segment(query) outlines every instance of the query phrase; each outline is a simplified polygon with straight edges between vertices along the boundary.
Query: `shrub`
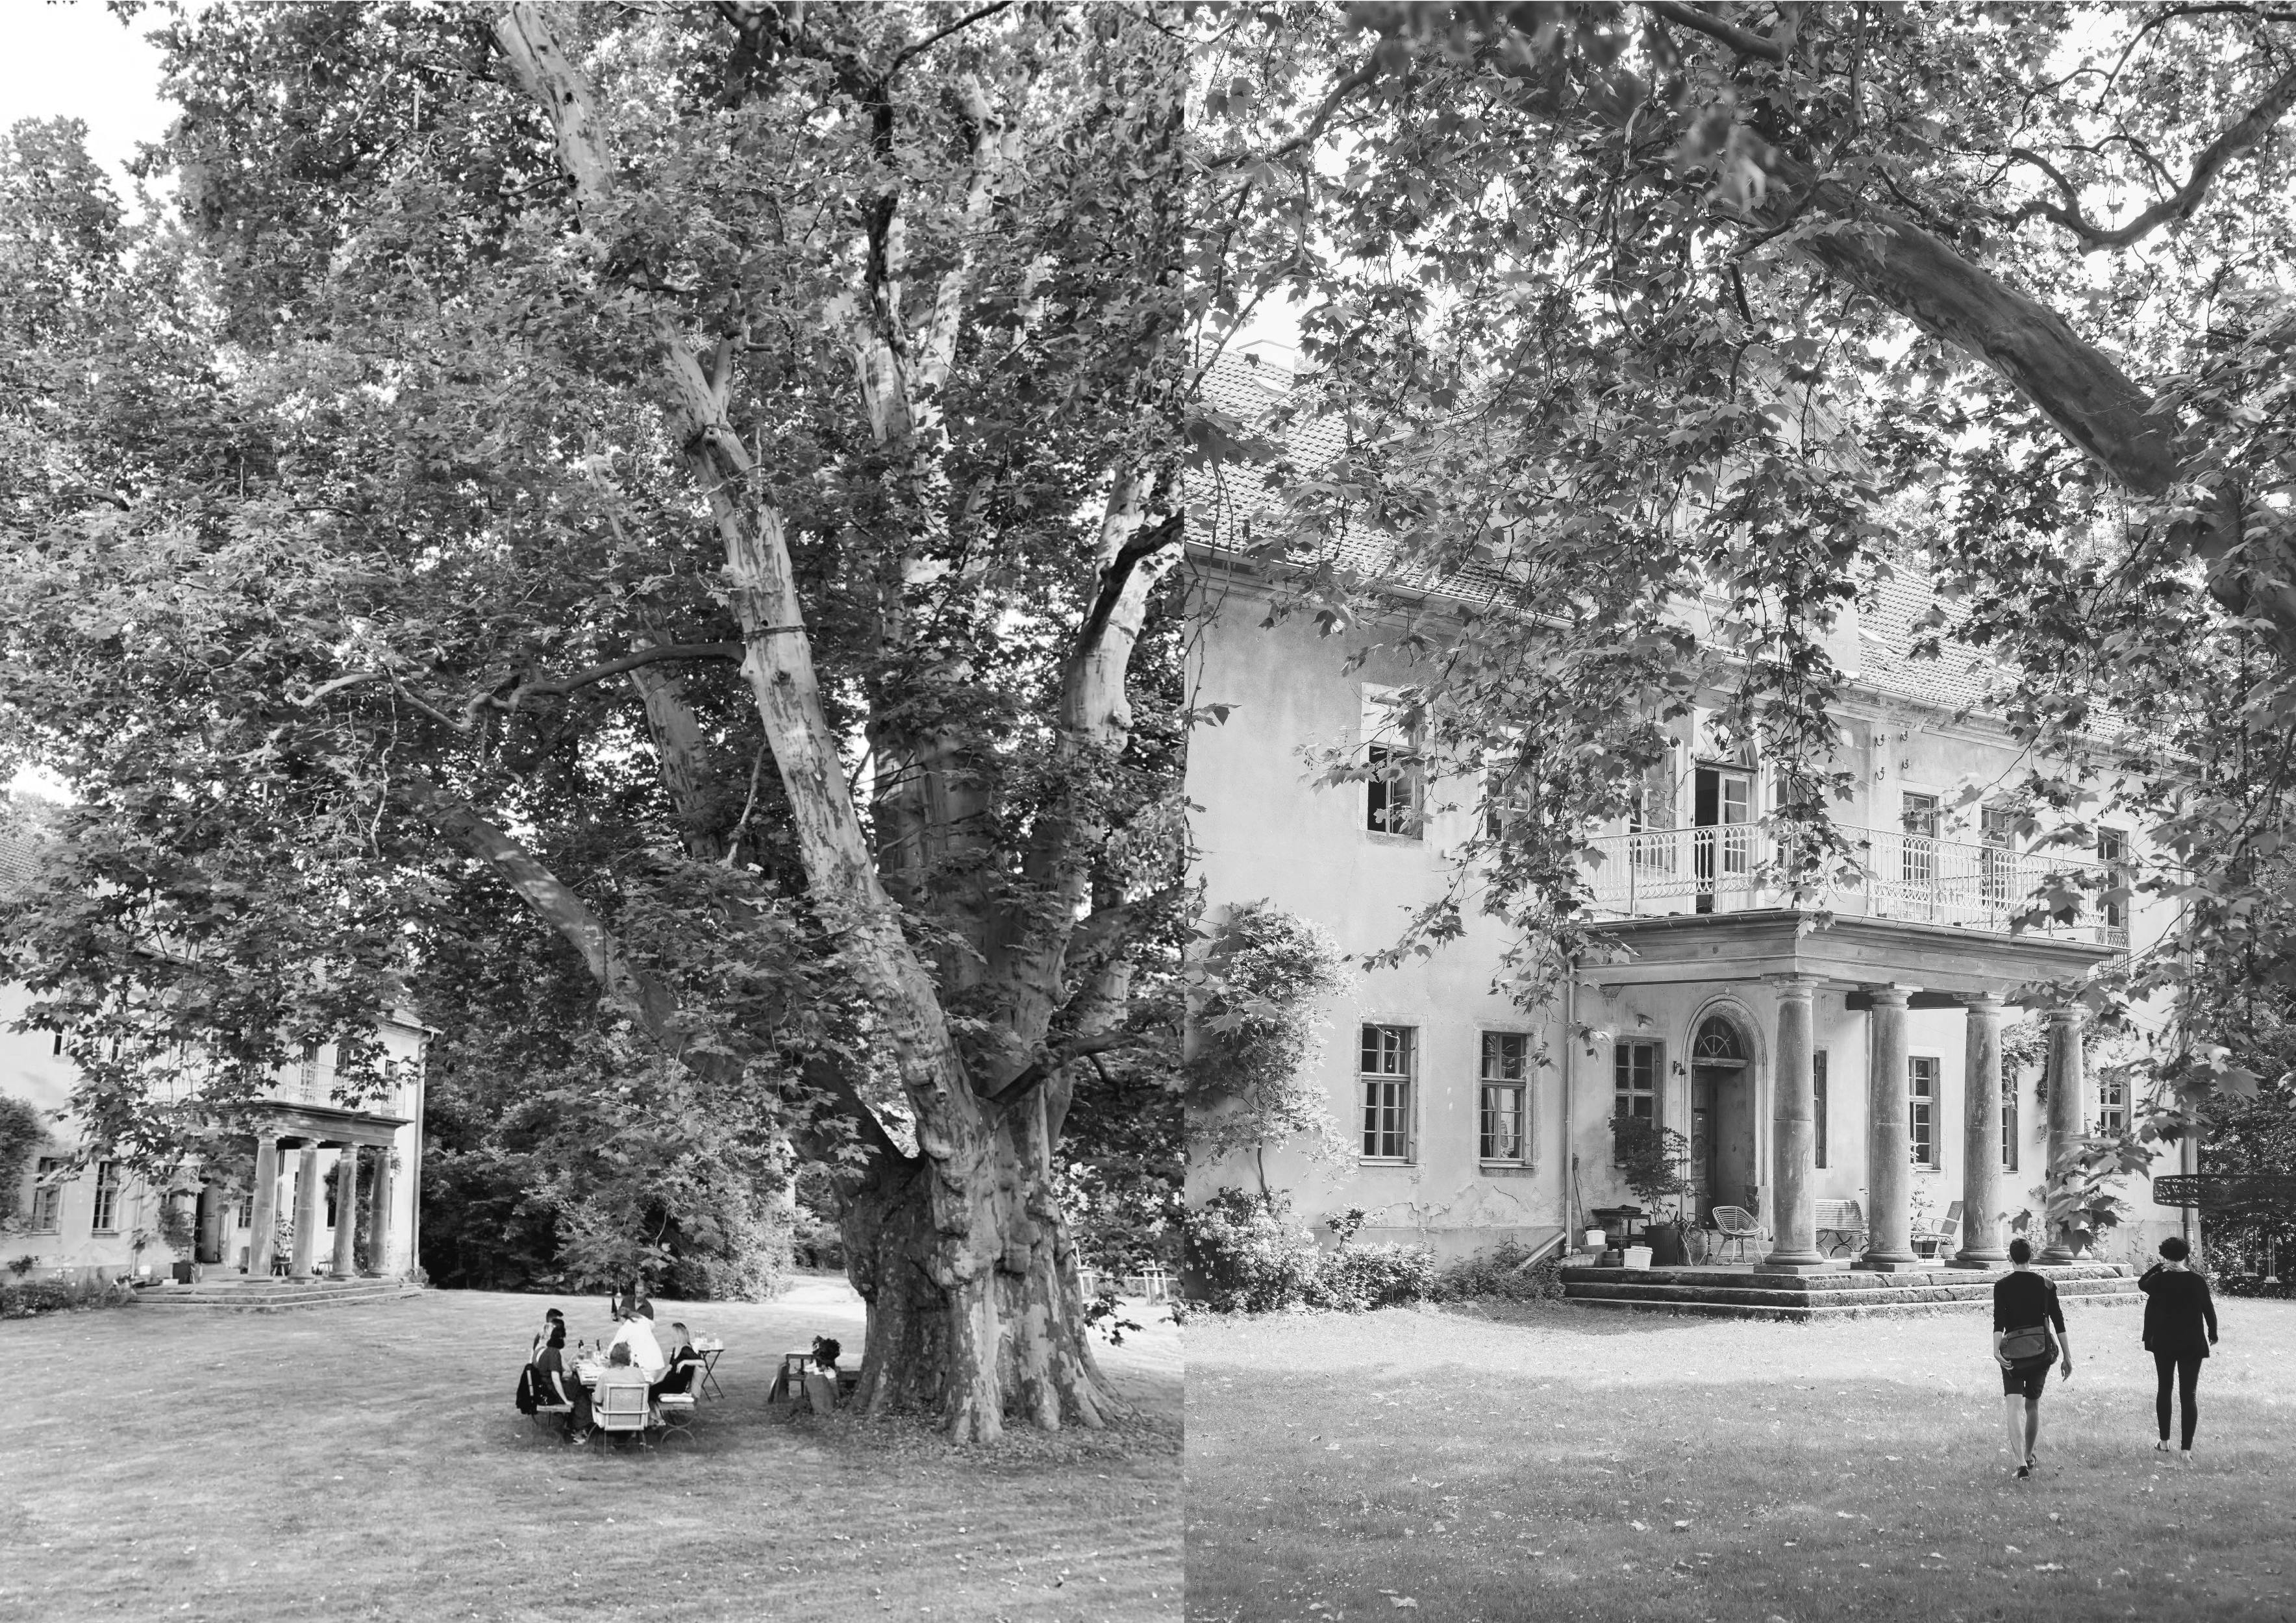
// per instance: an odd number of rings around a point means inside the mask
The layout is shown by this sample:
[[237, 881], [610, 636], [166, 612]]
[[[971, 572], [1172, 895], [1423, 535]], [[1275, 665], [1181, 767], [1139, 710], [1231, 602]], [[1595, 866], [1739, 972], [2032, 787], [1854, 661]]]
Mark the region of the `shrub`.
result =
[[1491, 1299], [1525, 1301], [1559, 1299], [1562, 1293], [1561, 1256], [1551, 1253], [1528, 1267], [1524, 1266], [1532, 1254], [1532, 1249], [1512, 1240], [1477, 1252], [1442, 1269], [1434, 1280], [1434, 1299], [1450, 1300]]
[[1431, 1247], [1379, 1243], [1369, 1246], [1347, 1245], [1319, 1258], [1320, 1266], [1305, 1295], [1308, 1306], [1355, 1311], [1408, 1304], [1431, 1298], [1438, 1278]]
[[1185, 1240], [1186, 1264], [1210, 1307], [1218, 1311], [1272, 1311], [1300, 1304], [1321, 1270], [1323, 1261], [1311, 1232], [1292, 1216], [1289, 1197], [1282, 1193], [1259, 1193], [1232, 1187], [1222, 1189], [1186, 1217]]
[[0, 1285], [0, 1319], [22, 1318], [52, 1312], [118, 1305], [134, 1300], [133, 1291], [124, 1287], [124, 1283], [107, 1279], [62, 1280], [53, 1279]]

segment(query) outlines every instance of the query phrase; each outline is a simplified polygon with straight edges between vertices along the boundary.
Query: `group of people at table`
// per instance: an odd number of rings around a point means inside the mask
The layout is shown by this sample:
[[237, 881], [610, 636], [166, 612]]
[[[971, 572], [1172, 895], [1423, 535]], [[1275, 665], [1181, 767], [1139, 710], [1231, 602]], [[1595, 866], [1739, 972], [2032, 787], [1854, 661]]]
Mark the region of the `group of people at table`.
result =
[[613, 1333], [594, 1354], [586, 1342], [578, 1342], [570, 1354], [564, 1316], [558, 1308], [548, 1309], [542, 1329], [535, 1335], [529, 1359], [530, 1387], [535, 1403], [545, 1409], [564, 1408], [564, 1428], [570, 1441], [584, 1442], [592, 1435], [609, 1388], [644, 1389], [650, 1425], [660, 1425], [660, 1400], [665, 1396], [686, 1397], [705, 1365], [685, 1324], [676, 1322], [668, 1326], [667, 1348], [655, 1331], [652, 1302], [639, 1299], [625, 1310], [618, 1299], [612, 1310], [617, 1322]]

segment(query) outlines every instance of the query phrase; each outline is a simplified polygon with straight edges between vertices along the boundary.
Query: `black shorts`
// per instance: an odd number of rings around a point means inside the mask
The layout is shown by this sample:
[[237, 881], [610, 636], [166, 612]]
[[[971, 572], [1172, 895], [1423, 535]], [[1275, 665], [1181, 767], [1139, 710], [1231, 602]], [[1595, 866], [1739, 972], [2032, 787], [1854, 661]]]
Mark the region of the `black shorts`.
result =
[[2056, 1357], [2053, 1353], [2037, 1359], [2021, 1360], [2002, 1370], [2004, 1394], [2021, 1396], [2030, 1400], [2038, 1400], [2042, 1397], [2048, 1376]]

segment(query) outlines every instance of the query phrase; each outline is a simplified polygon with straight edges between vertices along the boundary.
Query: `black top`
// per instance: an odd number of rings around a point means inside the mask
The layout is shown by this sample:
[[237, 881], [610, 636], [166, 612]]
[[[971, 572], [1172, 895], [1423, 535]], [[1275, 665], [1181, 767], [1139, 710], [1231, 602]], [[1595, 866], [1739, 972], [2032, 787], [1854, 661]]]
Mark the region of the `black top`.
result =
[[1993, 1328], [2003, 1332], [2029, 1328], [2048, 1321], [2061, 1335], [2065, 1332], [2065, 1322], [2054, 1284], [2046, 1275], [2013, 1271], [1994, 1283]]
[[2218, 1323], [2206, 1280], [2195, 1274], [2155, 1264], [2137, 1282], [2147, 1298], [2144, 1324], [2144, 1347], [2153, 1351], [2208, 1356], [2208, 1347], [2218, 1339]]
[[[531, 1365], [536, 1401], [540, 1405], [555, 1406], [571, 1401], [573, 1393], [580, 1389], [580, 1381], [566, 1369], [560, 1349], [546, 1347]], [[554, 1374], [564, 1374], [562, 1382], [553, 1382]]]
[[701, 1367], [701, 1355], [689, 1345], [684, 1345], [670, 1354], [663, 1376], [655, 1383], [654, 1390], [680, 1395], [689, 1390], [695, 1374]]

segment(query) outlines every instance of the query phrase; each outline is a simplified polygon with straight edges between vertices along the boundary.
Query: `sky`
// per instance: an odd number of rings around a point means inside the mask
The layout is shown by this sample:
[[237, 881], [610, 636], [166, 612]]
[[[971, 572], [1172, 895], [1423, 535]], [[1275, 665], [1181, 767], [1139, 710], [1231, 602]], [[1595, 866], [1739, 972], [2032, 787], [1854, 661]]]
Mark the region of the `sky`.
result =
[[[132, 205], [135, 188], [124, 168], [140, 142], [158, 140], [169, 122], [170, 108], [159, 98], [160, 57], [142, 37], [155, 24], [142, 20], [125, 25], [92, 0], [61, 5], [12, 0], [0, 26], [0, 128], [29, 118], [74, 116], [87, 124], [89, 152], [110, 172], [123, 203]], [[36, 767], [17, 773], [10, 787], [57, 799], [69, 798], [60, 781]]]
[[132, 203], [133, 187], [123, 168], [140, 142], [156, 140], [164, 133], [172, 110], [159, 98], [160, 56], [143, 38], [159, 21], [152, 15], [124, 25], [94, 0], [56, 4], [12, 0], [0, 27], [0, 126], [12, 126], [21, 119], [69, 116], [86, 121], [91, 154], [111, 172], [123, 203]]

